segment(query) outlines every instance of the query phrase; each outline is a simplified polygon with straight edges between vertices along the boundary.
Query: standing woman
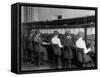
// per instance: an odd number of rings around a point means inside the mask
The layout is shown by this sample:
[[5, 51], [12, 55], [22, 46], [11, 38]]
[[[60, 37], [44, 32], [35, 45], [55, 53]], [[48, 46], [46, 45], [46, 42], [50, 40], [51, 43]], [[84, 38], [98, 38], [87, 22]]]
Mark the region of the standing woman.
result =
[[29, 43], [29, 39], [28, 41], [29, 33], [27, 32], [25, 32], [23, 38], [22, 44], [23, 46], [23, 58], [26, 64], [27, 62], [28, 64], [30, 56], [29, 53], [29, 47], [28, 49]]
[[65, 66], [64, 64], [65, 68], [67, 66], [69, 69], [72, 65], [73, 53], [73, 50], [72, 50], [75, 45], [74, 44], [72, 40], [71, 33], [70, 31], [66, 31], [65, 34], [63, 45], [64, 45], [64, 62]]
[[29, 43], [28, 47], [30, 51], [29, 54], [30, 54], [31, 62], [35, 61], [34, 60], [34, 40], [35, 30], [32, 29], [30, 32], [30, 34], [28, 38], [29, 42]]
[[56, 65], [56, 68], [62, 68], [61, 61], [61, 57], [62, 53], [61, 49], [63, 46], [61, 43], [60, 39], [58, 38], [59, 32], [58, 31], [54, 31], [54, 35], [52, 39], [51, 40], [53, 51], [55, 56], [54, 57], [54, 61]]
[[[48, 57], [46, 48], [45, 47], [44, 48], [42, 44], [44, 43], [42, 40], [40, 31], [38, 29], [37, 31], [36, 29], [34, 38], [35, 46], [35, 51], [39, 53], [39, 55], [42, 51], [43, 55], [43, 60], [46, 61], [48, 60]], [[40, 55], [39, 56], [40, 58]]]

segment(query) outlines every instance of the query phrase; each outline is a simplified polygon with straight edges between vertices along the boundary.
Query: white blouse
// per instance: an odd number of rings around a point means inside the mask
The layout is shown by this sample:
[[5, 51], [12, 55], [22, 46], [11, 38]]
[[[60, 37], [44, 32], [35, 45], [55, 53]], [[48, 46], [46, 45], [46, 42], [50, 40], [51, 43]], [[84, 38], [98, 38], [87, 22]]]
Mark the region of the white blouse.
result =
[[61, 42], [59, 38], [55, 36], [56, 37], [53, 37], [51, 41], [53, 43], [51, 44], [56, 44], [60, 47], [64, 47], [61, 45]]
[[85, 42], [82, 38], [79, 38], [76, 42], [76, 47], [81, 48], [85, 49], [84, 50], [84, 53], [88, 53], [91, 49], [92, 48], [88, 48], [87, 50]]

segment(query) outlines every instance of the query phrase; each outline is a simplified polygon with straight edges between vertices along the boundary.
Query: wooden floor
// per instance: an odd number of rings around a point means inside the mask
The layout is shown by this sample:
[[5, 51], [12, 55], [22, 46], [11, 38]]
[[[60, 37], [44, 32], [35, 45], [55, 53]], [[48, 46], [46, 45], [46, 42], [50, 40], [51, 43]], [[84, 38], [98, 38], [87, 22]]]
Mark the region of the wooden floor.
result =
[[[22, 63], [21, 69], [22, 71], [33, 70], [42, 70], [55, 69], [59, 69], [57, 68], [56, 68], [54, 64], [47, 62], [43, 62], [42, 64], [38, 65], [36, 64], [38, 63]], [[72, 65], [70, 67], [68, 66], [60, 69], [67, 69], [65, 70], [70, 69], [76, 69], [83, 68], [83, 69], [88, 67], [91, 68], [91, 66], [90, 64], [88, 64], [88, 65], [84, 67], [85, 66], [78, 67], [80, 66]], [[92, 66], [92, 67], [96, 67], [94, 66]]]
[[51, 69], [55, 69], [54, 65], [47, 62], [44, 62], [39, 65], [36, 63], [23, 63], [22, 66], [22, 70], [25, 70], [23, 71], [28, 70], [42, 70]]
[[[40, 70], [53, 69], [57, 69], [57, 66], [56, 68], [55, 64], [48, 62], [44, 62], [39, 65], [36, 64], [38, 63], [22, 63], [22, 67], [21, 68], [22, 71], [33, 70]], [[72, 67], [65, 67], [66, 69], [73, 68], [77, 68], [77, 66], [75, 65], [70, 66]], [[62, 69], [62, 68], [61, 67], [61, 69]]]

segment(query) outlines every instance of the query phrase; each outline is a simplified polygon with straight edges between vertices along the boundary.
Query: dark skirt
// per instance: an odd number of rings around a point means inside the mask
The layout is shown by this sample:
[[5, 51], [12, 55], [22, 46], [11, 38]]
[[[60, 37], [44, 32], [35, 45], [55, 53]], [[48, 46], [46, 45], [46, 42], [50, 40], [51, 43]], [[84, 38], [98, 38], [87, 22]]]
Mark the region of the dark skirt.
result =
[[54, 54], [54, 55], [61, 56], [62, 53], [60, 47], [58, 45], [54, 44], [52, 46]]
[[91, 62], [92, 60], [90, 56], [85, 53], [84, 52], [84, 56], [85, 62]]
[[46, 51], [46, 48], [41, 45], [35, 45], [35, 51], [40, 52]]
[[36, 52], [40, 52], [41, 54], [41, 52], [45, 55], [43, 56], [44, 60], [48, 60], [48, 54], [46, 48], [41, 45], [42, 44], [39, 44], [35, 45], [35, 50]]
[[65, 48], [64, 46], [64, 58], [67, 59], [72, 59], [73, 57], [73, 53], [71, 47], [66, 46]]
[[79, 53], [78, 58], [79, 61], [82, 62], [83, 62], [84, 59], [85, 62], [89, 62], [92, 61], [91, 57], [85, 53], [84, 52], [82, 56], [82, 53]]
[[53, 48], [54, 54], [60, 56], [61, 56], [62, 52], [61, 54], [61, 49], [59, 48]]

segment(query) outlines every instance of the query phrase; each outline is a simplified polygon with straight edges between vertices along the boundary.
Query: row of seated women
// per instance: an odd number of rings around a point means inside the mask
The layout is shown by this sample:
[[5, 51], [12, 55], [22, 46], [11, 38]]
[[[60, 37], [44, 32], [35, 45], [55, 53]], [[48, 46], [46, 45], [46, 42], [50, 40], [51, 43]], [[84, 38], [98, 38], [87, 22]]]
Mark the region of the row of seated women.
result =
[[34, 31], [34, 29], [28, 36], [27, 34], [25, 38], [24, 36], [23, 44], [24, 54], [24, 58], [27, 63], [32, 62], [34, 65], [34, 63], [38, 63], [39, 66], [41, 63], [41, 58], [43, 62], [49, 62], [53, 63], [56, 68], [71, 68], [73, 63], [78, 66], [81, 66], [77, 64], [81, 63], [81, 65], [85, 67], [88, 64], [93, 67], [94, 65], [94, 63], [92, 59], [89, 55], [86, 54], [91, 51], [91, 47], [87, 49], [86, 45], [84, 39], [83, 41], [84, 34], [83, 32], [79, 32], [78, 35], [78, 39], [75, 41], [73, 41], [73, 39], [70, 34], [70, 31], [65, 32], [64, 38], [62, 40], [59, 36], [59, 32], [55, 31], [54, 32], [52, 37], [48, 39], [42, 37], [40, 31], [38, 30]]

